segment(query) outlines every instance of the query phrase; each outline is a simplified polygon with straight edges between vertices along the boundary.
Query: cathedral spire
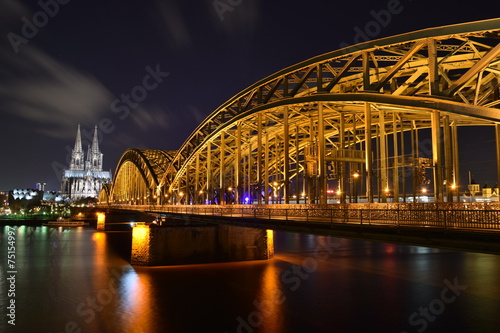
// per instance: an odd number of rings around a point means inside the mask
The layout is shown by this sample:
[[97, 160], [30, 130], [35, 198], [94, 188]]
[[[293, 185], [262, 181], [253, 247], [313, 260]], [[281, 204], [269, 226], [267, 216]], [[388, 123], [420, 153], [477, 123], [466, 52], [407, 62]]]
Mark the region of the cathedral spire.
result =
[[92, 144], [93, 145], [89, 146], [88, 155], [87, 170], [96, 171], [102, 171], [102, 163], [103, 155], [100, 151], [99, 148], [98, 137], [98, 133], [97, 126], [95, 126], [94, 134], [93, 137]]
[[92, 153], [90, 144], [89, 146], [88, 144], [87, 151], [86, 165], [85, 169], [88, 170], [92, 169], [91, 168], [91, 159]]
[[82, 143], [81, 138], [80, 125], [78, 125], [77, 133], [74, 148], [72, 152], [70, 166], [70, 170], [83, 170], [85, 165], [84, 162], [84, 153], [82, 149]]
[[80, 124], [78, 124], [77, 134], [76, 137], [74, 149], [74, 152], [80, 152], [84, 150], [82, 150], [81, 133], [80, 128]]
[[99, 148], [98, 140], [98, 136], [97, 125], [95, 127], [93, 139], [92, 146], [92, 152], [95, 153], [100, 153]]

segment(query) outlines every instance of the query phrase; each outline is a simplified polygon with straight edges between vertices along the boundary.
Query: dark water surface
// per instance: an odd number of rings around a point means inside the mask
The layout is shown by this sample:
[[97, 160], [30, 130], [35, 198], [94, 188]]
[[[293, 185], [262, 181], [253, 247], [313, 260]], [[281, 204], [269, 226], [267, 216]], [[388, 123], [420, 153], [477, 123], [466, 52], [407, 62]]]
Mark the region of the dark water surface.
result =
[[[500, 256], [438, 249], [281, 232], [275, 232], [275, 259], [260, 261], [166, 267], [132, 267], [129, 263], [131, 236], [129, 232], [99, 233], [90, 228], [16, 227], [16, 267], [15, 296], [9, 296], [8, 239], [7, 227], [0, 228], [1, 267], [0, 274], [0, 332], [286, 332], [500, 332]], [[7, 308], [11, 299], [15, 300], [15, 326], [8, 324]]]

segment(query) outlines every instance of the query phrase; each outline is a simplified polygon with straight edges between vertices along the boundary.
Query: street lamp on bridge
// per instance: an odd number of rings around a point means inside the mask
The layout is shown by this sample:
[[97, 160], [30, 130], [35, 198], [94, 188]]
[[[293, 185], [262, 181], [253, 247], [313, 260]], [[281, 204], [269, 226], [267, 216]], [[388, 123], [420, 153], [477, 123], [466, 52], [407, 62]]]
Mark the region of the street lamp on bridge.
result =
[[352, 191], [351, 198], [351, 202], [353, 201], [352, 198], [353, 195], [354, 197], [354, 202], [356, 203], [358, 202], [357, 183], [360, 176], [360, 174], [358, 171], [354, 171], [351, 178]]

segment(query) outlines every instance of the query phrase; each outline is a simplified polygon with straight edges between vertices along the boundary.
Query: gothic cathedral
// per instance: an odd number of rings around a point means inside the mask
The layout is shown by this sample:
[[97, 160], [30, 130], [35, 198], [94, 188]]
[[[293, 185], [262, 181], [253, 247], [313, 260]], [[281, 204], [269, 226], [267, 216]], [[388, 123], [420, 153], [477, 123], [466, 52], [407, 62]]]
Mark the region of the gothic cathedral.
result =
[[102, 171], [103, 161], [103, 154], [99, 151], [97, 126], [95, 127], [92, 144], [88, 148], [86, 161], [82, 147], [80, 127], [79, 124], [74, 148], [72, 152], [69, 169], [65, 170], [62, 177], [61, 190], [61, 195], [74, 201], [85, 198], [94, 198], [98, 196], [103, 184], [111, 183], [111, 171]]

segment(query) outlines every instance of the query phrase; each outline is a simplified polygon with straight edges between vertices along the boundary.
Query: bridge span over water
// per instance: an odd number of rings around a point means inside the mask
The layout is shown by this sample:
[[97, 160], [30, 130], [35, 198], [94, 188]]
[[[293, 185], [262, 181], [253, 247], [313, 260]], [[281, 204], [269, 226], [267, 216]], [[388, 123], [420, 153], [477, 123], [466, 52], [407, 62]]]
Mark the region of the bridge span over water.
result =
[[105, 186], [99, 197], [101, 204], [120, 205], [160, 205], [308, 203], [327, 204], [334, 198], [342, 204], [362, 197], [365, 202], [410, 201], [428, 190], [437, 202], [456, 201], [458, 193], [466, 187], [460, 183], [459, 128], [465, 126], [480, 126], [491, 129], [492, 140], [496, 140], [497, 166], [490, 166], [500, 174], [500, 18], [416, 31], [367, 42], [320, 55], [286, 68], [259, 81], [232, 97], [209, 115], [191, 134], [177, 151], [130, 149], [124, 153], [116, 168], [113, 183]]

